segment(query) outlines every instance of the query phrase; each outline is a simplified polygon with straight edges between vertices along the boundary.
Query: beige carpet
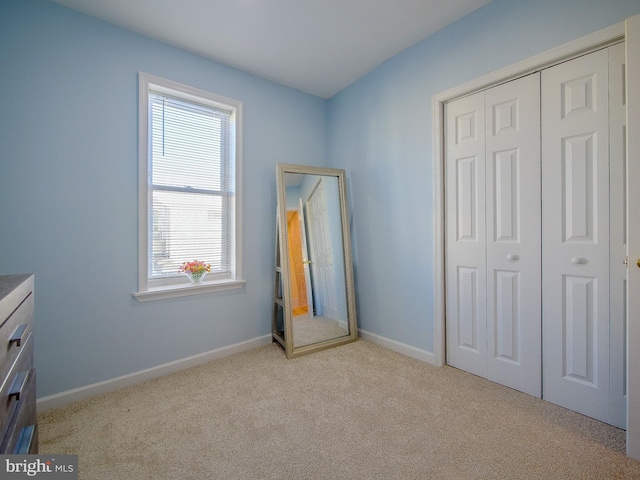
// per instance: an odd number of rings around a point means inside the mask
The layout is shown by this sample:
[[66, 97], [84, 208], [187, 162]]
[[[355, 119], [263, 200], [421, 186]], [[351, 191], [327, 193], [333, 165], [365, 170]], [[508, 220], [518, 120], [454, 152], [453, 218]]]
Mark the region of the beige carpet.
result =
[[294, 317], [293, 328], [293, 337], [295, 347], [299, 347], [317, 343], [331, 339], [347, 336], [350, 332], [340, 327], [339, 322], [323, 316], [316, 316], [314, 317]]
[[39, 415], [41, 453], [78, 454], [81, 479], [436, 479], [440, 480], [487, 479], [640, 479], [640, 463], [624, 456], [624, 431], [449, 367], [437, 368], [362, 340], [354, 343], [287, 361], [281, 348], [273, 344]]

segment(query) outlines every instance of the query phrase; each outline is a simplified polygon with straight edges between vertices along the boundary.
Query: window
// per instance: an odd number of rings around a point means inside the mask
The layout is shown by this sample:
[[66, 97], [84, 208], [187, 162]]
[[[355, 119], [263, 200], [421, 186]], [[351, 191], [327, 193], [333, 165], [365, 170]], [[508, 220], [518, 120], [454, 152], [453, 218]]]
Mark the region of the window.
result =
[[[240, 254], [241, 236], [240, 220], [241, 106], [240, 102], [140, 72], [139, 160], [140, 164], [139, 239], [139, 290], [134, 296], [142, 301], [243, 286]], [[211, 271], [200, 286], [192, 286], [187, 278], [179, 272], [180, 264], [198, 259], [211, 265]]]

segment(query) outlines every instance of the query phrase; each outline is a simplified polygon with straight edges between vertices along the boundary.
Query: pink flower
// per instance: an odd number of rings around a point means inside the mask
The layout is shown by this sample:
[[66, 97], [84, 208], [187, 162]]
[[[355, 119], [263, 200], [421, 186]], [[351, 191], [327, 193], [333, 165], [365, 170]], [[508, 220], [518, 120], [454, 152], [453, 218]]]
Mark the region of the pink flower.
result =
[[190, 262], [183, 262], [179, 270], [182, 273], [201, 273], [205, 272], [209, 273], [211, 270], [211, 265], [197, 260]]

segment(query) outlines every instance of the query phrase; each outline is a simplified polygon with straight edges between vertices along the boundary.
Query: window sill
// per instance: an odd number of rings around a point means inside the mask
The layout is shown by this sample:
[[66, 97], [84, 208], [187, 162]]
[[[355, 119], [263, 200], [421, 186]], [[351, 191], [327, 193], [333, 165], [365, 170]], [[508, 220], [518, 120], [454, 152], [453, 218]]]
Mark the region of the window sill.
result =
[[191, 285], [169, 286], [153, 288], [146, 291], [132, 293], [139, 302], [145, 302], [173, 298], [195, 295], [233, 289], [241, 288], [246, 284], [246, 280], [227, 280], [218, 282], [204, 282], [199, 285]]

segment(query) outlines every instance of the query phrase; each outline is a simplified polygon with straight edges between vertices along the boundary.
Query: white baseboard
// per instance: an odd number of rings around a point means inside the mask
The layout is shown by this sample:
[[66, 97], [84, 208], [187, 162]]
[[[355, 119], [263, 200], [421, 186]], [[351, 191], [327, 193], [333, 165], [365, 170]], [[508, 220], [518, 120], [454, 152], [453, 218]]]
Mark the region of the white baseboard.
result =
[[272, 335], [268, 334], [260, 337], [182, 359], [108, 380], [54, 394], [37, 399], [37, 409], [39, 413], [66, 405], [90, 397], [136, 384], [214, 360], [269, 344], [272, 340]]
[[435, 366], [437, 365], [435, 356], [433, 352], [430, 352], [393, 340], [359, 329], [359, 333], [361, 338], [394, 351], [408, 356], [425, 362]]

